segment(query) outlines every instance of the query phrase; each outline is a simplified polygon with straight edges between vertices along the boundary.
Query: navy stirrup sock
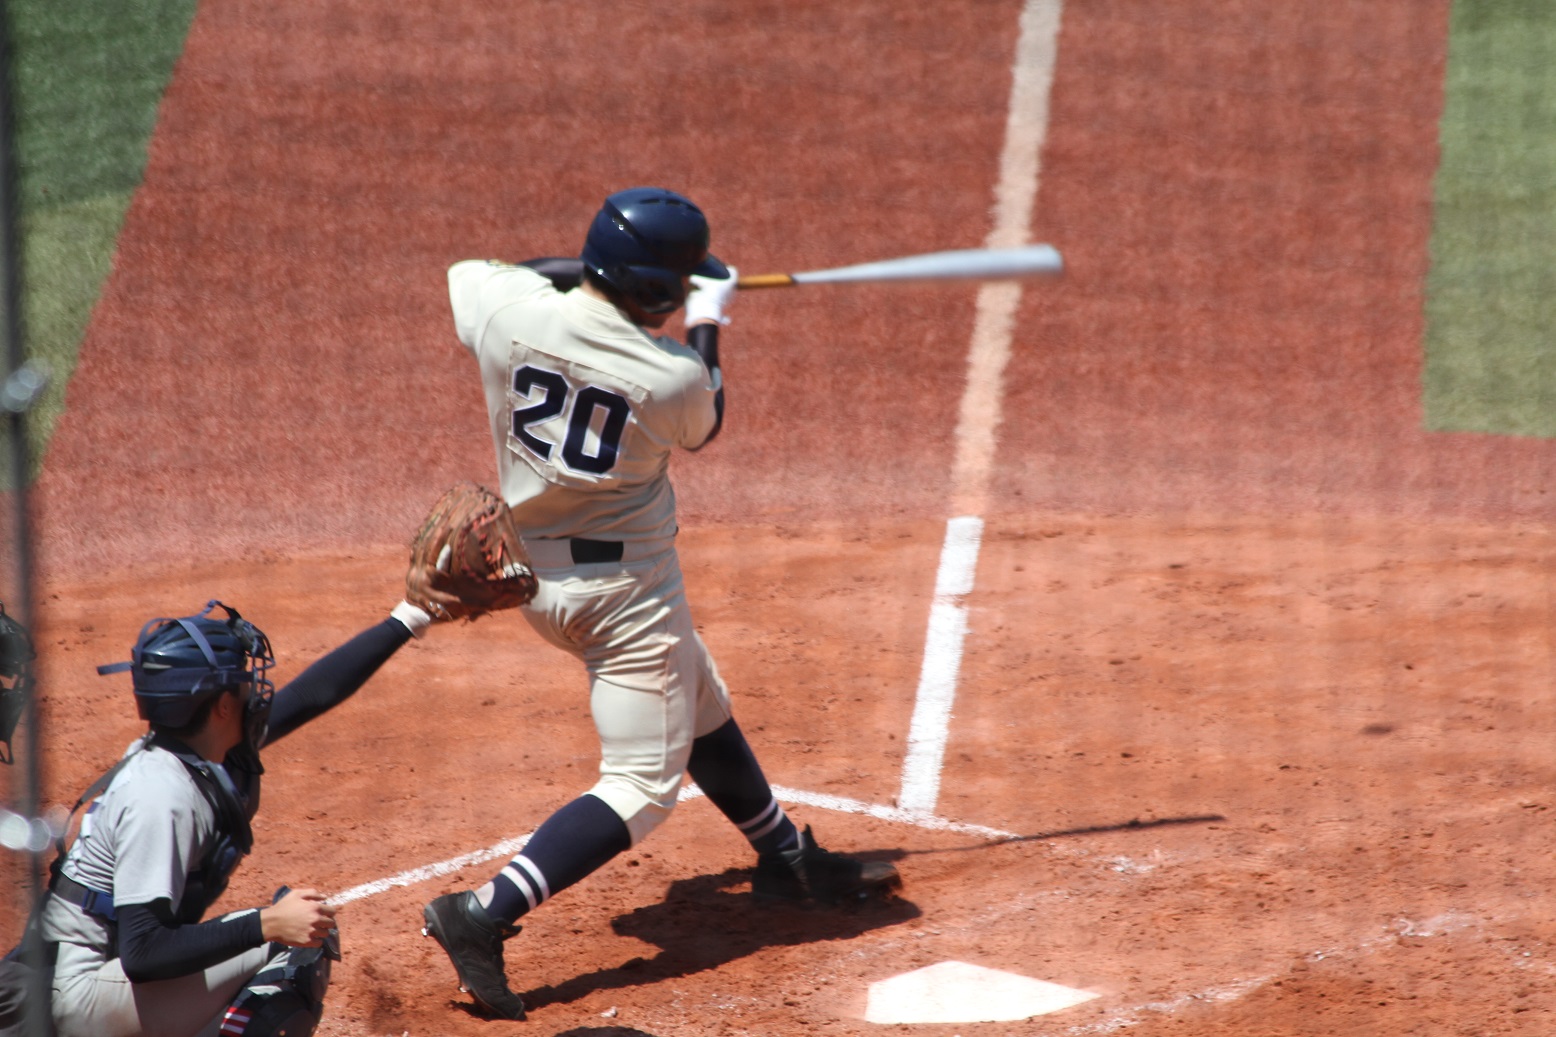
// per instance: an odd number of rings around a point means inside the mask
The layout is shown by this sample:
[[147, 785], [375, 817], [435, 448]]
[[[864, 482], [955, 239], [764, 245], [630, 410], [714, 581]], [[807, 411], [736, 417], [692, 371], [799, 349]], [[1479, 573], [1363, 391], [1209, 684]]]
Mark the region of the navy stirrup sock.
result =
[[562, 807], [542, 824], [520, 853], [493, 880], [493, 895], [486, 912], [496, 921], [511, 923], [557, 893], [588, 876], [632, 844], [628, 827], [605, 802], [587, 793]]
[[798, 830], [777, 802], [755, 756], [736, 722], [732, 719], [719, 728], [693, 742], [688, 771], [691, 777], [721, 812], [741, 830], [759, 855], [797, 848], [800, 842]]

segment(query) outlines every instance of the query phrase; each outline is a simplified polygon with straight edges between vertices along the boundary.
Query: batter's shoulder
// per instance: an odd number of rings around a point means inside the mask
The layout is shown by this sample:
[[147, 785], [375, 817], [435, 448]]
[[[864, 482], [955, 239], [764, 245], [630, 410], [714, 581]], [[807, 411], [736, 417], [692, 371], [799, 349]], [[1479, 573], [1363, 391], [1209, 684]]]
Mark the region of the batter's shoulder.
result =
[[527, 267], [493, 259], [472, 259], [458, 262], [449, 267], [448, 275], [451, 291], [465, 293], [473, 292], [483, 294], [495, 291], [522, 295], [542, 291], [556, 291], [552, 281], [541, 273]]
[[465, 260], [452, 265], [448, 272], [449, 297], [456, 333], [463, 344], [471, 350], [477, 349], [482, 330], [492, 315], [509, 306], [561, 295], [549, 280], [533, 270], [494, 260]]

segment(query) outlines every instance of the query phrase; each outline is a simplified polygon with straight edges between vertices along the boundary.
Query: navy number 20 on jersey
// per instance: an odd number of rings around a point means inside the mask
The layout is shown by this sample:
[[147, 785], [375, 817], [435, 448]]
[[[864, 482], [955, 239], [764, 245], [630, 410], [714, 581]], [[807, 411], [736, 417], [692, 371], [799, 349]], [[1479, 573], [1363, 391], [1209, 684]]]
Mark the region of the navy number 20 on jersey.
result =
[[[512, 435], [543, 462], [554, 462], [553, 455], [560, 446], [560, 462], [572, 471], [599, 475], [608, 472], [615, 464], [631, 411], [628, 400], [619, 394], [596, 385], [588, 385], [576, 390], [562, 374], [526, 364], [513, 372], [512, 391], [530, 402], [527, 406], [514, 408], [511, 417]], [[544, 437], [542, 427], [559, 416], [564, 416], [564, 429], [560, 444]]]

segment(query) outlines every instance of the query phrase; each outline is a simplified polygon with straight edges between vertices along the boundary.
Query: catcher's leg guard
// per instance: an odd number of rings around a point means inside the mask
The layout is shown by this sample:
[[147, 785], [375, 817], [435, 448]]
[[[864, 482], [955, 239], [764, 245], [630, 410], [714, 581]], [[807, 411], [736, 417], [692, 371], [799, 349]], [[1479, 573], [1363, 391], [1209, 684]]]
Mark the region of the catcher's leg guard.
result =
[[333, 936], [323, 947], [308, 949], [290, 949], [254, 976], [224, 1013], [221, 1031], [222, 1037], [311, 1037], [322, 1017], [324, 997], [329, 983], [332, 960], [339, 960], [339, 952]]

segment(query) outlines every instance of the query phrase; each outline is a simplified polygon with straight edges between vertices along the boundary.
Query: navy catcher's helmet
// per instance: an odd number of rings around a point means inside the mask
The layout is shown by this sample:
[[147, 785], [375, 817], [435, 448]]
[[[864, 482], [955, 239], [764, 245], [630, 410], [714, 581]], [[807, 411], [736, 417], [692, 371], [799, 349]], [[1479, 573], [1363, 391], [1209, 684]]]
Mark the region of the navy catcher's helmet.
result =
[[[139, 715], [153, 725], [177, 729], [189, 724], [202, 704], [219, 693], [252, 685], [245, 716], [247, 744], [257, 749], [264, 741], [274, 689], [267, 675], [274, 660], [267, 637], [232, 608], [214, 599], [197, 615], [175, 619], [157, 618], [145, 624], [132, 651], [132, 661], [98, 666], [99, 674], [130, 671]], [[228, 614], [225, 620], [209, 616], [218, 606]]]
[[648, 314], [670, 313], [685, 301], [684, 277], [694, 274], [718, 278], [729, 276], [727, 267], [709, 253], [709, 227], [703, 212], [686, 197], [662, 188], [638, 187], [611, 194], [591, 224], [581, 255], [588, 270]]
[[24, 626], [5, 612], [4, 606], [0, 603], [0, 742], [4, 742], [5, 748], [0, 754], [0, 763], [12, 764], [11, 740], [24, 709], [27, 695], [33, 683], [33, 663], [36, 655], [31, 639]]

